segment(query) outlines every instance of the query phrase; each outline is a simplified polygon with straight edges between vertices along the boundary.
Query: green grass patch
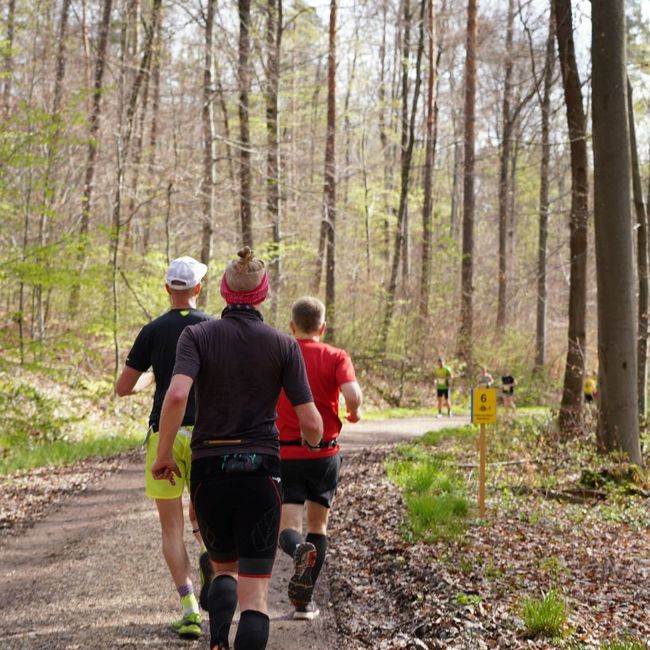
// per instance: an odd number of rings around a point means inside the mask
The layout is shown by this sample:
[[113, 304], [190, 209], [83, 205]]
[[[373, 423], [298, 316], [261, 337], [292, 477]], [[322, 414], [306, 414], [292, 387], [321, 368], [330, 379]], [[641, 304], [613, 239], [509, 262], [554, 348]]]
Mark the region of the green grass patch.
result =
[[20, 470], [26, 470], [49, 465], [62, 465], [91, 457], [101, 457], [110, 456], [136, 447], [142, 443], [142, 436], [115, 436], [113, 437], [105, 437], [89, 438], [78, 441], [57, 440], [51, 443], [29, 447], [23, 446], [14, 446], [8, 454], [0, 462], [0, 475], [8, 475]]
[[567, 614], [565, 602], [559, 593], [551, 589], [540, 598], [526, 598], [522, 605], [522, 616], [525, 626], [527, 635], [532, 637], [545, 636], [553, 638], [561, 636], [567, 620]]
[[638, 641], [632, 640], [615, 640], [606, 642], [601, 646], [602, 650], [646, 650], [647, 646]]
[[456, 595], [455, 600], [456, 604], [463, 606], [474, 606], [478, 605], [481, 601], [481, 597], [477, 594], [470, 594], [460, 593]]
[[[386, 465], [388, 477], [403, 489], [408, 512], [406, 536], [413, 540], [434, 541], [438, 539], [454, 539], [460, 536], [465, 528], [470, 508], [465, 481], [455, 468], [445, 462], [447, 455], [436, 448], [442, 441], [457, 434], [458, 430], [452, 430], [452, 433], [432, 432], [413, 444], [400, 446], [395, 455]], [[463, 437], [468, 427], [460, 428]]]

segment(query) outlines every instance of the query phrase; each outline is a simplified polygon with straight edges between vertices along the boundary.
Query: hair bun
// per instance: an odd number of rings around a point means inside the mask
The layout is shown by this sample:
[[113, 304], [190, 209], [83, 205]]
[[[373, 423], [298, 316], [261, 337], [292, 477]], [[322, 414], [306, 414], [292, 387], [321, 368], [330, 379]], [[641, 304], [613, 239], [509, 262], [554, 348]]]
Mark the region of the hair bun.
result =
[[245, 246], [239, 250], [237, 254], [240, 259], [239, 264], [248, 264], [253, 261], [254, 256], [254, 252], [249, 246]]

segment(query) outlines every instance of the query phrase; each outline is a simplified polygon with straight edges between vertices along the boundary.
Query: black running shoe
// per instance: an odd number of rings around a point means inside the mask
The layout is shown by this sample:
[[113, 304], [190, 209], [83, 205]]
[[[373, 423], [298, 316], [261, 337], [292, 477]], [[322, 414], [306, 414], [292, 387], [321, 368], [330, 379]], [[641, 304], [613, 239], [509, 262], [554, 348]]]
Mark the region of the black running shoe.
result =
[[201, 587], [200, 589], [199, 602], [200, 606], [204, 611], [208, 611], [208, 596], [211, 583], [215, 576], [215, 571], [207, 551], [204, 551], [199, 558], [199, 567]]
[[310, 602], [314, 586], [312, 581], [311, 570], [316, 561], [316, 550], [314, 545], [308, 542], [298, 545], [294, 553], [294, 574], [289, 582], [288, 589], [288, 593], [289, 599], [295, 607], [305, 606]]

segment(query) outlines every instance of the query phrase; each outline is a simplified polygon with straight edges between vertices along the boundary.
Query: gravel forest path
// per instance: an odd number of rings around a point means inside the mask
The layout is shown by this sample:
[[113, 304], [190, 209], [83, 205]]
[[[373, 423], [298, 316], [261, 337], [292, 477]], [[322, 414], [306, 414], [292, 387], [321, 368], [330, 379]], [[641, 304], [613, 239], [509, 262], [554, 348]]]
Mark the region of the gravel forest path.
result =
[[[141, 457], [128, 457], [116, 472], [101, 478], [84, 491], [56, 506], [33, 526], [3, 540], [0, 557], [0, 647], [4, 650], [71, 650], [127, 648], [175, 649], [208, 648], [207, 614], [203, 624], [205, 635], [196, 642], [181, 641], [169, 628], [169, 623], [178, 613], [178, 601], [159, 550], [159, 533], [156, 513], [143, 491], [143, 463]], [[286, 591], [291, 569], [290, 561], [279, 551], [275, 565], [270, 594], [271, 631], [268, 650], [345, 650], [345, 641], [338, 637], [330, 603], [326, 567], [314, 595], [321, 609], [321, 616], [312, 622], [293, 621]], [[344, 427], [343, 452], [406, 440], [449, 424], [450, 419], [419, 418], [362, 422]], [[188, 550], [196, 551], [196, 544], [186, 530]], [[467, 418], [452, 417], [453, 424], [465, 423]]]

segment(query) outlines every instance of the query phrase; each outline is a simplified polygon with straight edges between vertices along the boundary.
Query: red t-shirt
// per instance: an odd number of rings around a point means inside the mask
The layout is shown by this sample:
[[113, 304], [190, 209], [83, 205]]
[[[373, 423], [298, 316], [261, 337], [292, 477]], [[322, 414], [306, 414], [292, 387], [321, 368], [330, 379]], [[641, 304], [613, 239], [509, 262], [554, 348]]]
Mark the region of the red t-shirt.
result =
[[[356, 381], [355, 371], [348, 353], [341, 349], [309, 339], [299, 339], [298, 342], [303, 355], [308, 379], [316, 406], [323, 420], [324, 429], [323, 434], [323, 441], [332, 441], [338, 437], [342, 424], [338, 416], [340, 386], [346, 383]], [[280, 441], [300, 441], [301, 437], [299, 422], [294, 409], [282, 390], [277, 406], [278, 417], [276, 423], [280, 433]], [[338, 447], [330, 447], [314, 452], [302, 445], [281, 445], [281, 459], [307, 459], [335, 455], [338, 451]]]

